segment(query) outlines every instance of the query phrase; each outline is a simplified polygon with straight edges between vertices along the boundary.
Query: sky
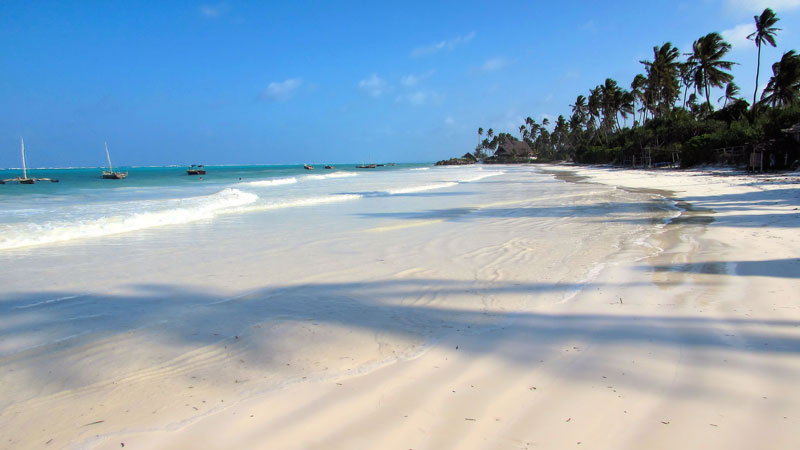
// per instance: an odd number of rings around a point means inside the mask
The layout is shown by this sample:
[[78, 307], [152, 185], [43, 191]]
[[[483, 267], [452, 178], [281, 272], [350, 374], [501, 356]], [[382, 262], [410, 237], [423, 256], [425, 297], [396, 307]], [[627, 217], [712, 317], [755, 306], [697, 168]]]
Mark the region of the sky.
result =
[[[515, 133], [528, 115], [538, 121], [570, 114], [570, 103], [610, 76], [626, 89], [636, 74], [645, 72], [640, 60], [652, 58], [652, 48], [668, 42], [689, 53], [693, 40], [717, 30], [733, 47], [727, 59], [738, 63], [733, 71], [744, 98], [752, 100], [756, 68], [756, 46], [745, 37], [754, 30], [753, 16], [770, 6], [780, 18], [777, 48], [764, 47], [759, 85], [766, 86], [773, 65], [786, 50], [800, 50], [800, 0], [588, 1], [398, 1], [394, 2], [306, 1], [69, 1], [3, 0], [0, 4], [0, 167], [20, 167], [20, 137], [24, 137], [29, 167], [89, 167], [105, 165], [104, 141], [108, 143], [114, 165], [363, 163], [436, 161], [472, 151], [478, 142], [477, 127]], [[715, 101], [723, 92], [712, 92]]]

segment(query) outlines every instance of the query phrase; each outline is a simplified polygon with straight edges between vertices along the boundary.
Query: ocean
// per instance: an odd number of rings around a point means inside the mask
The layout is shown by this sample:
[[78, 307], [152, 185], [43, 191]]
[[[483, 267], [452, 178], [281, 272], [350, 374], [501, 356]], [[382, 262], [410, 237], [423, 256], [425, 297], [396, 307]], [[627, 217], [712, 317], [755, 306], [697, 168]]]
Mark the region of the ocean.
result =
[[[308, 171], [299, 166], [208, 167], [206, 176], [186, 176], [185, 167], [129, 168], [126, 180], [100, 180], [101, 169], [31, 170], [33, 177], [59, 178], [59, 183], [0, 185], [0, 434], [10, 442], [70, 442], [76, 448], [90, 448], [95, 439], [115, 439], [119, 433], [147, 430], [170, 430], [259, 394], [293, 384], [355, 376], [418, 356], [454, 333], [472, 335], [508, 327], [526, 313], [558, 307], [602, 286], [603, 269], [661, 251], [653, 239], [679, 211], [659, 195], [588, 183], [563, 181], [536, 166], [471, 166], [437, 167], [426, 164], [406, 164], [359, 170], [341, 165], [337, 169]], [[18, 173], [5, 171], [0, 176], [10, 178]], [[37, 433], [24, 431], [35, 422]]]
[[[223, 215], [240, 215], [262, 211], [314, 206], [322, 204], [355, 201], [366, 196], [386, 196], [440, 189], [494, 175], [501, 171], [448, 168], [433, 168], [426, 164], [404, 164], [357, 170], [353, 164], [330, 169], [317, 168], [311, 172], [298, 165], [253, 166], [206, 166], [207, 174], [202, 176], [188, 176], [185, 167], [119, 167], [117, 171], [128, 171], [128, 178], [121, 180], [105, 180], [100, 178], [101, 168], [29, 169], [29, 176], [58, 179], [59, 183], [41, 182], [33, 185], [5, 184], [0, 187], [0, 251], [77, 240], [92, 240], [107, 236], [210, 220]], [[19, 176], [18, 170], [0, 170], [0, 180]]]

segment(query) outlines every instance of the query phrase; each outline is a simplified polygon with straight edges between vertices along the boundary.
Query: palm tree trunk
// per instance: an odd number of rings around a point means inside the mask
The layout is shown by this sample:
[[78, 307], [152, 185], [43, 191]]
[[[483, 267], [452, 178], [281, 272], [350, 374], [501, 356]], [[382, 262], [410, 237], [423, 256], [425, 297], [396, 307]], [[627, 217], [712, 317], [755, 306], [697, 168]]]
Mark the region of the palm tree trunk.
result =
[[753, 100], [751, 107], [752, 110], [755, 107], [758, 88], [758, 83], [760, 68], [760, 58], [761, 46], [759, 41], [758, 48], [758, 57], [756, 78], [755, 85]]
[[683, 100], [683, 109], [687, 108], [686, 107], [686, 101], [689, 85], [688, 83], [685, 83], [685, 86]]

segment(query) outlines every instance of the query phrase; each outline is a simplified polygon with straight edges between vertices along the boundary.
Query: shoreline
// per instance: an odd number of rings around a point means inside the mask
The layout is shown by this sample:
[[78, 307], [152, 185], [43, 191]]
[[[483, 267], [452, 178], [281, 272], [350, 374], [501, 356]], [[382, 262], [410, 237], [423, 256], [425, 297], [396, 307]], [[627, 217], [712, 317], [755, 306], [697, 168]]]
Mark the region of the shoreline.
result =
[[[695, 311], [680, 312], [678, 308], [681, 302], [691, 302], [692, 297], [698, 295], [692, 291], [705, 285], [704, 294], [714, 298], [727, 295], [743, 294], [739, 290], [741, 283], [733, 283], [731, 279], [719, 287], [720, 291], [707, 285], [705, 281], [696, 277], [704, 277], [731, 274], [729, 270], [722, 273], [706, 268], [702, 264], [696, 267], [691, 265], [689, 272], [673, 272], [671, 268], [681, 264], [695, 264], [710, 254], [719, 255], [730, 250], [720, 246], [720, 237], [714, 232], [709, 233], [708, 228], [713, 222], [714, 211], [697, 206], [671, 191], [633, 186], [620, 186], [621, 189], [629, 189], [635, 192], [664, 196], [665, 201], [673, 201], [682, 211], [680, 216], [670, 219], [664, 225], [662, 230], [653, 232], [650, 237], [664, 246], [661, 250], [652, 255], [641, 256], [641, 261], [646, 261], [652, 272], [652, 287], [638, 288], [647, 291], [653, 289], [671, 289], [673, 295], [663, 303], [655, 303], [655, 307], [668, 310], [670, 315], [661, 318], [670, 321], [688, 317], [694, 321], [694, 314], [701, 314], [708, 305], [695, 305]], [[270, 414], [266, 405], [292, 403], [297, 401], [298, 396], [310, 405], [314, 405], [315, 400], [330, 396], [334, 399], [325, 402], [340, 405], [350, 405], [365, 401], [365, 397], [374, 399], [378, 392], [382, 392], [381, 397], [392, 390], [381, 385], [394, 385], [395, 381], [378, 381], [382, 380], [396, 380], [402, 376], [394, 372], [417, 371], [422, 369], [423, 378], [434, 376], [429, 370], [418, 367], [454, 357], [452, 349], [458, 347], [451, 337], [440, 345], [434, 346], [428, 351], [411, 360], [396, 363], [359, 377], [341, 380], [346, 384], [356, 384], [357, 387], [347, 394], [336, 393], [336, 386], [298, 386], [288, 391], [277, 392], [265, 397], [249, 400], [238, 408], [234, 407], [240, 413], [251, 409], [258, 416], [267, 416], [260, 422], [273, 432], [279, 432], [268, 424], [280, 421], [280, 415]], [[608, 423], [608, 420], [589, 412], [589, 417], [595, 417], [576, 430], [569, 431], [563, 424], [572, 422], [573, 413], [565, 414], [557, 423], [550, 420], [550, 424], [555, 431], [551, 434], [570, 433], [581, 434], [581, 430], [590, 430], [598, 427], [593, 421], [606, 424], [609, 430], [616, 431], [616, 440], [602, 441], [596, 443], [598, 448], [618, 448], [619, 443], [626, 448], [641, 448], [638, 444], [649, 445], [653, 448], [669, 448], [687, 442], [687, 436], [683, 434], [685, 430], [690, 432], [688, 441], [697, 444], [702, 441], [705, 448], [725, 448], [726, 445], [744, 442], [754, 442], [752, 435], [755, 427], [745, 427], [747, 437], [742, 438], [742, 431], [732, 433], [736, 438], [722, 438], [709, 436], [705, 429], [697, 426], [684, 426], [680, 432], [663, 431], [658, 427], [666, 427], [676, 421], [675, 413], [668, 413], [660, 417], [654, 417], [651, 425], [643, 427], [658, 437], [638, 436], [631, 435], [630, 431]], [[161, 436], [152, 441], [143, 441], [158, 448], [167, 448], [173, 444], [186, 444], [192, 442], [209, 442], [192, 436], [203, 428], [216, 429], [226, 429], [238, 422], [218, 416], [208, 419], [204, 425], [196, 425], [179, 434], [180, 438], [173, 440], [174, 436]], [[453, 444], [457, 442], [467, 448], [482, 447], [476, 443], [468, 444], [465, 438], [456, 439], [451, 435], [465, 432], [467, 436], [474, 434], [455, 423], [459, 420], [468, 423], [480, 420], [474, 417], [443, 417], [448, 420], [453, 420], [445, 435], [439, 435], [439, 439], [424, 439], [411, 444], [416, 448], [438, 448], [441, 443]], [[296, 433], [282, 433], [282, 439], [268, 441], [289, 448], [307, 448], [328, 447], [321, 441], [312, 439]], [[587, 309], [593, 313], [597, 312], [599, 302], [589, 288], [577, 293], [579, 299], [563, 307], [570, 308], [568, 317], [585, 309], [583, 304], [590, 302]], [[395, 441], [386, 438], [384, 434], [396, 439], [403, 435], [399, 430], [411, 430], [403, 424], [391, 425], [382, 422], [384, 433], [379, 434], [383, 439], [376, 442], [388, 444]], [[620, 298], [620, 308], [643, 308], [647, 306], [645, 302], [630, 300], [644, 297], [637, 297], [637, 291], [634, 289], [624, 295], [625, 299]], [[612, 265], [604, 267], [599, 276], [609, 277], [613, 280], [617, 277], [629, 278], [630, 274], [624, 272], [631, 268]], [[790, 431], [791, 427], [784, 426], [777, 436], [772, 437], [774, 443], [797, 443]], [[540, 445], [561, 447], [568, 443], [551, 436], [538, 442]], [[648, 404], [654, 401], [658, 404], [663, 402], [672, 403], [669, 399], [651, 399], [646, 395], [642, 398], [637, 398], [636, 402]], [[702, 426], [713, 430], [722, 426], [720, 418], [716, 418]], [[402, 404], [408, 406], [406, 401], [395, 399], [394, 405], [397, 409], [397, 420], [401, 420]], [[244, 431], [256, 432], [261, 438], [266, 438], [265, 432], [258, 433], [259, 426], [254, 427], [240, 424], [237, 426], [245, 426]], [[321, 422], [310, 428], [323, 431], [331, 427]], [[237, 441], [257, 446], [264, 445], [268, 448], [270, 444], [257, 444], [260, 440]], [[697, 415], [696, 406], [691, 406], [686, 418], [691, 418]], [[527, 423], [538, 415], [531, 417], [524, 414], [519, 419], [521, 423]], [[336, 442], [359, 442], [352, 436], [348, 439], [341, 436]], [[595, 394], [579, 388], [588, 400]], [[758, 442], [762, 442], [765, 437], [763, 433], [756, 432]], [[517, 443], [525, 448], [532, 443], [521, 440]], [[558, 311], [563, 305], [554, 305], [546, 309]], [[591, 440], [573, 441], [572, 445], [578, 443], [591, 444]], [[334, 419], [331, 414], [317, 413], [326, 417], [326, 421]], [[658, 322], [661, 314], [645, 320]], [[368, 392], [372, 390], [376, 391], [371, 396], [363, 394], [363, 390]], [[538, 430], [549, 429], [535, 422]], [[471, 367], [474, 365], [460, 359], [460, 363]], [[537, 391], [544, 388], [532, 386], [528, 388]], [[552, 405], [558, 408], [559, 400], [555, 399]], [[592, 176], [586, 176], [585, 180], [592, 182]], [[791, 418], [796, 423], [800, 417], [795, 416]], [[640, 354], [643, 359], [653, 356]], [[575, 413], [575, 415], [588, 413], [584, 408], [582, 413]], [[683, 357], [678, 355], [678, 365]], [[402, 418], [408, 419], [408, 414], [403, 414]], [[677, 409], [681, 411], [687, 407], [683, 406]], [[573, 389], [565, 386], [559, 389]], [[572, 350], [581, 349], [577, 345]], [[764, 387], [763, 383], [757, 383], [760, 387]], [[626, 249], [621, 249], [620, 254], [624, 253]], [[333, 443], [334, 448], [341, 447]], [[712, 220], [707, 215], [710, 211]], [[630, 313], [621, 315], [625, 318]], [[448, 346], [450, 351], [443, 350]], [[398, 385], [396, 389], [404, 389]], [[489, 430], [485, 429], [481, 436]], [[627, 415], [629, 410], [622, 413]], [[572, 181], [578, 177], [571, 177]], [[445, 345], [448, 341], [452, 345]], [[205, 438], [212, 438], [206, 434]], [[340, 448], [347, 448], [346, 444]], [[538, 419], [545, 420], [544, 416]], [[726, 324], [723, 328], [731, 326]], [[676, 401], [680, 404], [686, 402]], [[189, 439], [184, 441], [181, 437]], [[437, 420], [444, 419], [440, 416]], [[407, 387], [404, 392], [408, 393]], [[773, 387], [770, 391], [775, 392]]]
[[[793, 383], [800, 374], [800, 304], [786, 294], [796, 291], [800, 265], [796, 257], [797, 193], [739, 185], [708, 176], [667, 178], [640, 172], [621, 175], [607, 170], [579, 168], [576, 175], [588, 180], [568, 188], [550, 174], [512, 169], [500, 179], [488, 179], [480, 190], [495, 189], [479, 203], [466, 199], [459, 186], [439, 197], [410, 197], [387, 212], [369, 211], [380, 222], [295, 248], [315, 258], [315, 272], [281, 287], [241, 291], [222, 300], [202, 300], [223, 324], [227, 313], [247, 312], [253, 320], [229, 328], [236, 335], [196, 353], [197, 361], [179, 356], [175, 375], [168, 364], [135, 387], [148, 395], [138, 399], [119, 387], [97, 399], [101, 404], [67, 445], [64, 432], [51, 446], [113, 448], [243, 447], [264, 448], [558, 448], [580, 444], [598, 448], [728, 448], [744, 443], [789, 447], [798, 443], [793, 431], [800, 422], [800, 393]], [[185, 402], [204, 411], [187, 420], [170, 421], [184, 401], [174, 396], [172, 413], [153, 423], [147, 406], [157, 403], [158, 384], [166, 397], [185, 391]], [[267, 374], [276, 381], [295, 372], [294, 384], [227, 384], [221, 374], [241, 380]], [[240, 348], [208, 370], [196, 365], [223, 348]], [[75, 406], [64, 391], [51, 397], [52, 413]], [[542, 199], [527, 199], [528, 182], [549, 189]], [[279, 314], [259, 318], [268, 299]], [[368, 197], [353, 213], [380, 200]], [[668, 214], [669, 204], [683, 211], [677, 218]], [[224, 398], [215, 409], [203, 401]], [[197, 318], [186, 316], [188, 333]], [[260, 271], [242, 274], [252, 282]], [[753, 249], [743, 236], [763, 245]], [[351, 250], [350, 242], [371, 243]], [[133, 338], [121, 348], [142, 344]], [[265, 251], [254, 249], [246, 261]], [[771, 219], [772, 227], [754, 226]], [[343, 257], [349, 268], [338, 267]]]

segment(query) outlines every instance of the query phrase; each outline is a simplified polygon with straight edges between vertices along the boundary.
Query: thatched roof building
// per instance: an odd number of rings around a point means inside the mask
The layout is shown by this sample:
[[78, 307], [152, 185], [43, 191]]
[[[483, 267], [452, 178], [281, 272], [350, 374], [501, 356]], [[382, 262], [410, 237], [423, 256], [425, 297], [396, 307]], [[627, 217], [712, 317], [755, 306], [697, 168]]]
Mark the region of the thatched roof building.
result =
[[510, 137], [501, 141], [497, 149], [494, 153], [494, 157], [499, 160], [512, 160], [532, 157], [533, 153], [531, 147], [526, 142], [520, 141], [512, 137]]
[[795, 142], [800, 143], [800, 123], [796, 123], [798, 124], [795, 124], [791, 127], [781, 130], [785, 133], [791, 137]]

